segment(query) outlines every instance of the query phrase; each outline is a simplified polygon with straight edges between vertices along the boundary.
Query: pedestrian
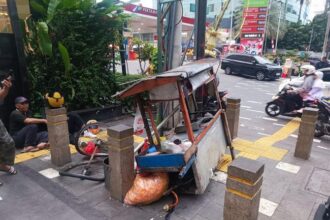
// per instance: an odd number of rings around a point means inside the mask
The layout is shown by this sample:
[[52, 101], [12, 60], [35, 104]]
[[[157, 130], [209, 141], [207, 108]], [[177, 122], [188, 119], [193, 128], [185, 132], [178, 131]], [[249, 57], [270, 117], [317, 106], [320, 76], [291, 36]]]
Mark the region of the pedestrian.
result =
[[322, 57], [321, 61], [318, 62], [315, 67], [316, 69], [316, 70], [324, 68], [330, 67], [330, 65], [328, 61], [326, 56]]
[[[9, 174], [13, 175], [17, 173], [17, 172], [13, 165], [14, 165], [15, 155], [15, 144], [12, 138], [7, 131], [2, 121], [0, 119], [0, 170]], [[0, 95], [0, 101], [2, 102], [6, 96], [7, 96], [12, 85], [11, 79], [12, 78], [8, 77], [1, 82]]]
[[16, 109], [11, 112], [9, 121], [10, 129], [10, 133], [14, 140], [16, 148], [23, 148], [22, 152], [31, 152], [43, 149], [49, 147], [48, 138], [48, 131], [39, 131], [38, 125], [47, 124], [47, 120], [43, 119], [35, 118], [31, 117], [31, 113], [29, 110], [29, 102], [27, 98], [20, 96], [15, 99], [15, 105]]
[[273, 63], [279, 65], [281, 65], [280, 58], [278, 56], [274, 59]]

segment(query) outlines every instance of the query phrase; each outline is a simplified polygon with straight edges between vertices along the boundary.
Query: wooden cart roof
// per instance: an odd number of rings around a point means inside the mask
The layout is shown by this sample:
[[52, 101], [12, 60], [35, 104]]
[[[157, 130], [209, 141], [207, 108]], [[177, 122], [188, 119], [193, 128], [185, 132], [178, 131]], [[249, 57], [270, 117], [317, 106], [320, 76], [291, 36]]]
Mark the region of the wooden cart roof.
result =
[[148, 91], [157, 87], [176, 82], [183, 79], [188, 79], [201, 73], [208, 71], [214, 67], [220, 61], [216, 59], [203, 59], [173, 69], [165, 72], [161, 74], [143, 79], [137, 82], [125, 89], [121, 91], [116, 93], [113, 97], [117, 97], [121, 99], [132, 96]]

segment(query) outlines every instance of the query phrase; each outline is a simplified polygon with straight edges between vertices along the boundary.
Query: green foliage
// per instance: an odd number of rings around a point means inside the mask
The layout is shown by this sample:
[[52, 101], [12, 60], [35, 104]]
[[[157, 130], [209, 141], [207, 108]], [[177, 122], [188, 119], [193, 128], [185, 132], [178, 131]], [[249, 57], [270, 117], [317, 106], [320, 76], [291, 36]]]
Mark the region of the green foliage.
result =
[[111, 50], [110, 44], [119, 44], [121, 40], [120, 31], [127, 17], [119, 12], [120, 8], [108, 1], [108, 7], [93, 4], [94, 0], [31, 0], [32, 16], [27, 22], [29, 32], [27, 32], [24, 40], [28, 66], [28, 75], [30, 84], [32, 105], [34, 111], [39, 111], [43, 105], [43, 97], [47, 92], [51, 92], [57, 90], [63, 93], [67, 105], [70, 110], [74, 110], [101, 106], [113, 103], [111, 97], [116, 91], [115, 77], [112, 72], [111, 55]]
[[[141, 72], [142, 73], [146, 72], [145, 71], [145, 67], [144, 68], [142, 63], [144, 63], [144, 66], [145, 66], [145, 62], [148, 60], [150, 61], [151, 59], [151, 63], [155, 66], [157, 65], [157, 49], [151, 44], [147, 42], [145, 42], [137, 38], [134, 38], [133, 40], [133, 44], [136, 45], [137, 45], [137, 52], [140, 66]], [[156, 55], [156, 60], [155, 57], [155, 53]]]
[[[300, 23], [292, 23], [289, 25], [288, 30], [283, 39], [279, 43], [279, 48], [287, 49], [292, 50], [292, 49], [303, 50], [303, 51], [309, 49], [312, 51], [318, 52], [322, 51], [323, 41], [325, 33], [326, 26], [327, 20], [327, 16], [324, 14], [315, 16], [312, 22], [308, 24], [304, 25]], [[310, 43], [310, 48], [308, 47]]]

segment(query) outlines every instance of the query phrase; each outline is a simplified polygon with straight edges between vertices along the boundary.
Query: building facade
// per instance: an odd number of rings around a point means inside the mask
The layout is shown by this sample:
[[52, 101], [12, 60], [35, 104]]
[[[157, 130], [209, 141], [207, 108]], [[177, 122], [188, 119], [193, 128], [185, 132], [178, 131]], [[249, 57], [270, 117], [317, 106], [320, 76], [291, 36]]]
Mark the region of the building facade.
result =
[[[285, 19], [290, 22], [297, 22], [298, 20], [300, 4], [300, 1], [294, 0], [268, 0], [273, 1], [282, 2], [283, 11], [285, 8]], [[219, 14], [221, 9], [223, 5], [226, 0], [207, 0], [207, 17], [209, 21], [215, 18], [215, 16]], [[182, 1], [184, 12], [184, 16], [187, 17], [194, 18], [196, 9], [195, 0], [184, 0]], [[228, 28], [228, 22], [225, 21], [230, 19], [231, 15], [231, 10], [234, 10], [238, 8], [242, 5], [242, 0], [232, 0], [224, 16], [224, 22], [221, 24], [225, 26], [224, 28]], [[311, 18], [309, 17], [310, 7], [306, 4], [305, 0], [302, 9], [301, 16], [301, 20], [303, 24], [307, 23]], [[157, 8], [157, 0], [153, 0], [153, 8]]]

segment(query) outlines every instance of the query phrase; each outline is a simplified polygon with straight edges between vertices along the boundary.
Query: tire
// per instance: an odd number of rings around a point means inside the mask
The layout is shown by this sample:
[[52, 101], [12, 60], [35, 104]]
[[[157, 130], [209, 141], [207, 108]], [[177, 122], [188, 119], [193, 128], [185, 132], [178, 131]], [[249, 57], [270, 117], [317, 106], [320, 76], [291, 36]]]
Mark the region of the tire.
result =
[[283, 108], [279, 103], [273, 102], [271, 102], [266, 105], [265, 110], [266, 114], [270, 116], [271, 117], [275, 117], [279, 115], [283, 112]]
[[262, 81], [265, 80], [265, 74], [262, 72], [260, 71], [256, 73], [256, 78], [258, 81]]
[[316, 123], [314, 137], [319, 137], [317, 138], [324, 136], [325, 134], [323, 131], [323, 122], [322, 124], [321, 120], [318, 120]]
[[227, 75], [231, 75], [232, 73], [232, 71], [230, 67], [228, 65], [225, 69], [225, 74]]

